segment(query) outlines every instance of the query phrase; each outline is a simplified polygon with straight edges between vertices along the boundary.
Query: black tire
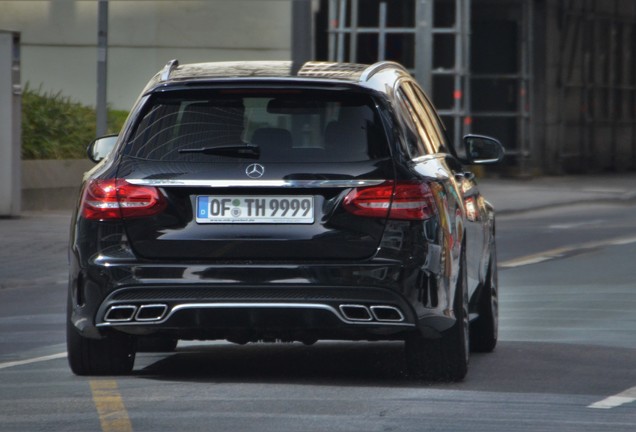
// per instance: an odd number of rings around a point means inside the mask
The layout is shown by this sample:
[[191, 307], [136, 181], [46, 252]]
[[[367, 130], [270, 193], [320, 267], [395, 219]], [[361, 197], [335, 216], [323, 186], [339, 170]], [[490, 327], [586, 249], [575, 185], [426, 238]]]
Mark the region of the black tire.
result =
[[470, 345], [471, 351], [484, 353], [493, 351], [497, 345], [498, 335], [498, 277], [496, 253], [493, 246], [485, 283], [479, 299], [478, 309], [479, 317], [471, 324], [470, 339]]
[[468, 309], [467, 280], [465, 264], [465, 257], [462, 253], [460, 273], [457, 284], [454, 303], [456, 322], [451, 328], [442, 333], [441, 338], [435, 339], [427, 339], [421, 336], [419, 332], [413, 333], [405, 340], [405, 352], [409, 374], [415, 377], [428, 380], [443, 381], [462, 381], [467, 374], [469, 359], [469, 332]]
[[158, 337], [149, 336], [138, 338], [137, 343], [137, 352], [174, 352], [176, 348], [178, 343], [178, 339], [174, 338], [166, 337]]
[[102, 339], [96, 340], [82, 337], [68, 318], [67, 320], [67, 341], [68, 363], [73, 373], [80, 376], [93, 375], [121, 375], [130, 373], [133, 368], [135, 357], [135, 337], [113, 333]]

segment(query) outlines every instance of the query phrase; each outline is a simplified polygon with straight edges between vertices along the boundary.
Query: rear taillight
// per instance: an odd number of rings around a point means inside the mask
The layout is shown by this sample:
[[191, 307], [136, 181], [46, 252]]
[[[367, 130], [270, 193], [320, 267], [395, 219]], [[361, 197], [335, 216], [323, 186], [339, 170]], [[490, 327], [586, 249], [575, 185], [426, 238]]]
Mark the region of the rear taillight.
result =
[[431, 191], [428, 185], [418, 182], [397, 182], [389, 181], [381, 185], [365, 188], [357, 188], [351, 191], [344, 199], [344, 208], [351, 213], [361, 216], [376, 217], [405, 220], [425, 220], [432, 216], [435, 208]]
[[108, 179], [104, 180], [90, 180], [85, 187], [81, 203], [81, 213], [84, 218], [94, 220], [101, 220], [146, 217], [160, 213], [166, 206], [166, 201], [158, 189], [153, 187], [132, 185], [121, 179]]

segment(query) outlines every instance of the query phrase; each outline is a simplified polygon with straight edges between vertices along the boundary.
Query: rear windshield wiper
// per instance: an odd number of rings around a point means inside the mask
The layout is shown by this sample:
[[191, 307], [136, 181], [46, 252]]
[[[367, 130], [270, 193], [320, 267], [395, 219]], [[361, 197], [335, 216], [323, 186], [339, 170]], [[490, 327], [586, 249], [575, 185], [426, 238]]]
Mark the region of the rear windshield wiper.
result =
[[194, 148], [179, 149], [178, 153], [199, 153], [211, 155], [216, 155], [246, 158], [258, 158], [260, 154], [260, 148], [258, 145], [248, 144], [242, 145], [231, 145], [210, 147]]

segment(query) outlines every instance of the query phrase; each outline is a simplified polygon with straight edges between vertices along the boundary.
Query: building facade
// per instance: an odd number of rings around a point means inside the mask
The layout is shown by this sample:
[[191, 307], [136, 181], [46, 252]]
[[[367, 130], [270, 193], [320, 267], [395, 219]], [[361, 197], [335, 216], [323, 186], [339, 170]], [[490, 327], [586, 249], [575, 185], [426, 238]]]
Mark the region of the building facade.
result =
[[[278, 0], [229, 0], [195, 1], [109, 0], [108, 28], [108, 100], [111, 107], [118, 109], [129, 109], [148, 79], [171, 59], [178, 58], [182, 63], [208, 61], [262, 59], [281, 60], [290, 58], [290, 2]], [[4, 1], [0, 3], [0, 29], [17, 31], [21, 33], [22, 82], [55, 93], [59, 92], [87, 105], [96, 105], [98, 0]]]
[[379, 58], [399, 61], [409, 67], [440, 108], [451, 139], [458, 143], [460, 137], [469, 132], [489, 134], [499, 138], [507, 148], [507, 161], [501, 171], [513, 175], [636, 170], [636, 0], [392, 0], [322, 0], [318, 29], [326, 29], [318, 39], [318, 55], [335, 60], [369, 62]]
[[[451, 139], [456, 142], [468, 132], [497, 136], [507, 148], [507, 158], [501, 173], [520, 176], [550, 173], [636, 170], [636, 0], [305, 0], [312, 3], [315, 59], [370, 63], [383, 59], [400, 61], [410, 69], [439, 107]], [[108, 101], [113, 108], [129, 109], [147, 79], [170, 59], [177, 58], [182, 62], [237, 60], [275, 60], [291, 58], [292, 0], [259, 0], [161, 1], [109, 0]], [[95, 103], [97, 48], [97, 1], [0, 1], [0, 28], [22, 32], [22, 81], [64, 95], [90, 105]]]

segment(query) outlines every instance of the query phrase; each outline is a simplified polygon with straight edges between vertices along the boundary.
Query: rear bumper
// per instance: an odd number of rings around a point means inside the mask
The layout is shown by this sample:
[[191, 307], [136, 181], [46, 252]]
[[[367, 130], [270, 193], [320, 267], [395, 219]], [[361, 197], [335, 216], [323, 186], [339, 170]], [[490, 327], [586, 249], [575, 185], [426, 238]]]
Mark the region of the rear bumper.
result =
[[138, 335], [167, 334], [180, 339], [217, 339], [244, 340], [277, 339], [302, 340], [311, 339], [378, 340], [402, 339], [406, 333], [418, 330], [433, 336], [453, 325], [454, 320], [447, 315], [441, 302], [445, 295], [431, 290], [441, 290], [421, 264], [406, 267], [395, 261], [382, 260], [359, 263], [262, 264], [194, 265], [145, 263], [104, 260], [103, 256], [82, 269], [74, 259], [72, 264], [71, 291], [74, 301], [71, 320], [83, 336], [97, 338], [112, 330]]
[[111, 328], [134, 334], [170, 333], [181, 338], [202, 339], [242, 339], [255, 340], [268, 338], [289, 339], [301, 339], [309, 334], [318, 339], [327, 336], [338, 339], [365, 338], [383, 338], [415, 328], [417, 320], [410, 305], [397, 293], [377, 288], [352, 287], [305, 287], [301, 286], [271, 287], [156, 286], [123, 287], [110, 294], [101, 304], [96, 314], [96, 327], [100, 329]]

